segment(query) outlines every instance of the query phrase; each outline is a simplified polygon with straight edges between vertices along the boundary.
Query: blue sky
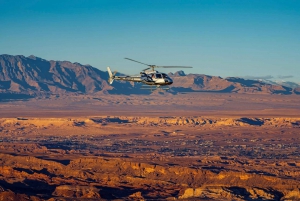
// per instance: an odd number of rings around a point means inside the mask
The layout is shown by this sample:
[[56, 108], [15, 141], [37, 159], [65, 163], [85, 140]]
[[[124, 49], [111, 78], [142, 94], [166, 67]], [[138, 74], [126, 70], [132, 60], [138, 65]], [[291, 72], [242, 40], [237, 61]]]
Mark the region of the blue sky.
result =
[[[182, 65], [193, 66], [193, 69], [184, 69], [188, 73], [199, 73], [224, 77], [231, 76], [272, 78], [276, 80], [283, 80], [300, 82], [300, 0], [230, 0], [226, 1], [204, 0], [102, 0], [18, 0], [12, 1], [0, 0], [0, 54], [25, 55], [25, 56], [34, 55], [49, 60], [65, 60], [91, 65], [105, 71], [107, 66], [124, 73], [137, 74], [144, 66], [123, 59], [125, 56], [146, 63], [160, 65]], [[173, 73], [179, 69], [172, 69]]]

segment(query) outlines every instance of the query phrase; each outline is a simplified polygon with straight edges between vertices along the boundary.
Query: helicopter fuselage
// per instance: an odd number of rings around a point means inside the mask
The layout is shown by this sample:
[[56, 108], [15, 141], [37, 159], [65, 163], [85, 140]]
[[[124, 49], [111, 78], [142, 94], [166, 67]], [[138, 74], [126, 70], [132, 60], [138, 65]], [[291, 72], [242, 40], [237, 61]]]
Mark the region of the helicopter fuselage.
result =
[[154, 71], [149, 73], [143, 72], [140, 73], [140, 76], [112, 76], [111, 78], [114, 80], [119, 80], [137, 82], [141, 82], [147, 85], [158, 85], [162, 86], [166, 85], [170, 85], [174, 82], [173, 81], [167, 74], [158, 72], [159, 71]]

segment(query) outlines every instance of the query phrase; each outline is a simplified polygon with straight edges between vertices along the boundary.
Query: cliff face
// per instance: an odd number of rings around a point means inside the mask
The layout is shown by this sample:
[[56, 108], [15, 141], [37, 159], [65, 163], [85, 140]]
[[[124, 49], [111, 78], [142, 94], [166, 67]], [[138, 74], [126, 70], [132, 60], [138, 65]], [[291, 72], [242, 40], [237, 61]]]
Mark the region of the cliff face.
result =
[[73, 63], [66, 61], [48, 61], [34, 56], [26, 57], [22, 56], [0, 55], [0, 90], [3, 92], [14, 92], [31, 94], [36, 93], [63, 93], [67, 92], [86, 93], [92, 93], [103, 90], [109, 89], [111, 88], [106, 81], [106, 73], [90, 66]]

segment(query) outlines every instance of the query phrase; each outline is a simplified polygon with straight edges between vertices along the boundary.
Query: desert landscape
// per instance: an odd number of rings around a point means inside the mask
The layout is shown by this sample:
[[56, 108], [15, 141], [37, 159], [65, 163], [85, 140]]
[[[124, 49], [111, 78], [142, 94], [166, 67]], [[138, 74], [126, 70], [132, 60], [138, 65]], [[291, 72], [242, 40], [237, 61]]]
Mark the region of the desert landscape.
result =
[[299, 157], [300, 145], [300, 104], [298, 95], [243, 94], [221, 93], [186, 93], [174, 95], [166, 92], [154, 92], [149, 95], [111, 95], [107, 94], [97, 95], [53, 95], [46, 98], [32, 98], [25, 100], [1, 101], [0, 128], [1, 135], [0, 142], [1, 158], [0, 181], [1, 191], [0, 196], [4, 201], [7, 197], [18, 200], [182, 200], [300, 200], [300, 162]]
[[0, 55], [0, 164], [0, 200], [46, 200], [50, 201], [67, 200], [235, 200], [300, 200], [300, 145], [300, 115], [299, 88], [234, 77], [224, 78], [198, 74], [186, 74], [182, 71], [168, 74], [174, 81], [169, 90], [141, 90], [141, 85], [128, 82], [118, 82], [111, 85], [107, 84], [108, 74], [93, 67], [65, 61], [48, 61], [34, 56], [26, 57], [22, 56]]
[[154, 200], [213, 201], [300, 201], [300, 25], [300, 1], [292, 0], [237, 1], [211, 0], [99, 0], [95, 1], [73, 0], [33, 0], [27, 1], [0, 1], [0, 201], [150, 201]]
[[248, 1], [200, 0], [101, 0], [92, 1], [76, 0], [58, 0], [0, 1], [0, 22], [1, 26], [0, 47], [0, 201], [150, 201], [154, 200], [203, 201], [300, 201], [300, 14], [300, 0], [256, 0]]

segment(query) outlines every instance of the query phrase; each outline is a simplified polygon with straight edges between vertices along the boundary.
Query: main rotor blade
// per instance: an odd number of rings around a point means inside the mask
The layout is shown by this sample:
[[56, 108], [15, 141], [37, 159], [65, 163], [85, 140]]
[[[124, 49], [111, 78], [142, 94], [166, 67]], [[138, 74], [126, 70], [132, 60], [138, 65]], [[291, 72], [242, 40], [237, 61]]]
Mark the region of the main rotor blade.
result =
[[141, 70], [144, 71], [151, 69], [152, 68], [147, 68], [145, 69]]
[[151, 66], [151, 65], [146, 64], [132, 59], [128, 58], [123, 58], [125, 59], [133, 61], [144, 65]]
[[186, 66], [156, 66], [154, 67], [161, 68], [192, 68], [194, 67]]

